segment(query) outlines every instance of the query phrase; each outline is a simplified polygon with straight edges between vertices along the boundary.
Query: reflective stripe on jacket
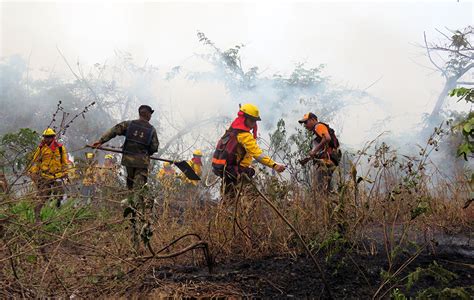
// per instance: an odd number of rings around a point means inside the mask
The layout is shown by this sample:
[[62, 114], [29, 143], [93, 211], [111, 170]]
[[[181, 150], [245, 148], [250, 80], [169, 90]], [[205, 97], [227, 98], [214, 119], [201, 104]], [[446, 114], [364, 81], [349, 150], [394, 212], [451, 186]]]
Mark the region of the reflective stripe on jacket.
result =
[[271, 168], [272, 168], [275, 163], [270, 157], [263, 154], [263, 152], [258, 145], [256, 139], [254, 138], [252, 133], [248, 132], [239, 132], [237, 136], [237, 142], [244, 147], [245, 151], [243, 158], [241, 153], [237, 153], [237, 161], [240, 161], [240, 166], [245, 167], [249, 167], [251, 164], [253, 159]]

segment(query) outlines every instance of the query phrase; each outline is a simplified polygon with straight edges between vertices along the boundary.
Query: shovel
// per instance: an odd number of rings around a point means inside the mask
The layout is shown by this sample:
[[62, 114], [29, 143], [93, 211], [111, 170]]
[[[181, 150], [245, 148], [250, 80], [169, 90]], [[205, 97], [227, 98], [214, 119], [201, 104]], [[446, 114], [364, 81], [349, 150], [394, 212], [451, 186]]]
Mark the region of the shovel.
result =
[[[168, 162], [177, 166], [184, 174], [188, 179], [193, 180], [200, 180], [200, 178], [186, 161], [175, 161], [156, 157], [150, 156], [150, 159], [161, 161]], [[100, 146], [101, 147], [94, 147], [90, 145], [86, 145], [87, 147], [95, 149], [101, 149], [101, 150], [113, 152], [118, 153], [123, 153], [122, 151], [117, 149]]]

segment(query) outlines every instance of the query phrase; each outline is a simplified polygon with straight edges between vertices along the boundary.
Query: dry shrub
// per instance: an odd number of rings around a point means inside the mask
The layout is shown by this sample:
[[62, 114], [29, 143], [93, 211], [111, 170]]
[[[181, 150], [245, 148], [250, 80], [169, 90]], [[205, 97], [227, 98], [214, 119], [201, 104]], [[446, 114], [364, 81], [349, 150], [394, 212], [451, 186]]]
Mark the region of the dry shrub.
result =
[[[451, 234], [468, 230], [473, 226], [473, 208], [462, 209], [469, 191], [468, 182], [460, 172], [454, 181], [439, 176], [435, 183], [429, 160], [429, 147], [425, 147], [419, 157], [400, 157], [385, 144], [377, 145], [369, 155], [371, 144], [349, 163], [342, 165], [335, 181], [335, 192], [330, 194], [314, 192], [299, 184], [270, 176], [264, 177], [259, 186], [310, 246], [313, 252], [327, 257], [339, 251], [355, 250], [373, 254], [382, 246], [387, 255], [389, 266], [393, 265], [397, 253], [412, 241], [429, 240], [440, 231]], [[0, 207], [0, 236], [2, 243], [0, 250], [0, 297], [67, 297], [120, 296], [150, 292], [152, 286], [159, 287], [168, 295], [192, 294], [193, 286], [166, 282], [166, 265], [205, 267], [205, 261], [201, 251], [196, 249], [179, 256], [167, 259], [147, 258], [147, 249], [142, 248], [138, 253], [134, 251], [130, 238], [130, 222], [122, 217], [122, 209], [119, 204], [126, 192], [119, 188], [105, 198], [97, 197], [91, 206], [74, 207], [72, 200], [59, 210], [47, 206], [43, 211], [43, 224], [35, 224], [32, 215], [33, 193], [4, 195]], [[304, 250], [295, 234], [262, 199], [252, 185], [245, 185], [238, 200], [218, 202], [199, 186], [174, 186], [170, 189], [158, 187], [149, 190], [148, 198], [155, 202], [151, 225], [153, 232], [150, 244], [154, 251], [164, 248], [172, 241], [186, 234], [194, 233], [207, 243], [214, 263], [220, 264], [245, 259], [255, 259], [275, 255], [297, 256]], [[243, 295], [237, 286], [231, 284], [225, 289], [209, 286], [209, 295]], [[160, 254], [166, 254], [181, 250], [198, 239], [190, 235]], [[278, 190], [269, 188], [277, 181]], [[366, 158], [369, 163], [361, 165]]]

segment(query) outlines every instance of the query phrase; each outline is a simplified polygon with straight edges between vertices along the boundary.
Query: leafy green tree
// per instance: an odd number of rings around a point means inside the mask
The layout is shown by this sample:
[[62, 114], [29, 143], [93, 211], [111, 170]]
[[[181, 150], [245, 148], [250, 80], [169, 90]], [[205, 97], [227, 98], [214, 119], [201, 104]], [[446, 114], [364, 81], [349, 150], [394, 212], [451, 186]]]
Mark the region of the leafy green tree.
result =
[[32, 153], [36, 148], [40, 140], [40, 134], [32, 129], [26, 128], [22, 128], [16, 132], [6, 134], [1, 137], [0, 142], [0, 165], [3, 172], [12, 173], [16, 175], [21, 175], [26, 166], [30, 163]]
[[198, 32], [197, 35], [200, 42], [209, 47], [211, 53], [199, 56], [215, 68], [207, 72], [196, 72], [189, 74], [188, 78], [195, 80], [210, 79], [222, 81], [236, 102], [251, 101], [261, 105], [267, 105], [272, 107], [272, 112], [281, 112], [281, 114], [272, 114], [269, 119], [264, 120], [264, 125], [271, 127], [282, 117], [288, 116], [290, 112], [312, 111], [318, 115], [322, 116], [325, 121], [329, 121], [346, 105], [364, 98], [371, 98], [369, 94], [364, 91], [338, 86], [331, 82], [330, 78], [323, 73], [325, 65], [321, 64], [315, 67], [308, 67], [303, 63], [296, 63], [294, 70], [288, 75], [283, 75], [278, 73], [265, 77], [258, 66], [251, 66], [245, 69], [241, 53], [246, 45], [240, 44], [226, 50], [221, 49], [202, 32]]
[[[464, 159], [467, 160], [473, 156], [474, 150], [474, 114], [471, 110], [461, 121], [453, 126], [454, 131], [462, 133], [463, 141], [459, 147], [457, 152], [458, 156], [463, 156]], [[452, 90], [449, 95], [452, 97], [457, 97], [459, 102], [463, 100], [469, 103], [474, 103], [474, 89], [467, 88], [461, 87]]]
[[462, 80], [467, 73], [474, 67], [474, 48], [470, 42], [474, 33], [474, 29], [471, 25], [463, 29], [450, 31], [446, 33], [438, 32], [445, 38], [438, 43], [431, 43], [427, 41], [426, 33], [424, 36], [425, 48], [427, 52], [427, 56], [437, 72], [441, 74], [445, 80], [444, 86], [438, 97], [437, 101], [429, 118], [430, 126], [434, 126], [439, 124], [443, 105], [449, 92], [454, 89], [459, 85], [466, 84], [474, 84], [471, 82]]

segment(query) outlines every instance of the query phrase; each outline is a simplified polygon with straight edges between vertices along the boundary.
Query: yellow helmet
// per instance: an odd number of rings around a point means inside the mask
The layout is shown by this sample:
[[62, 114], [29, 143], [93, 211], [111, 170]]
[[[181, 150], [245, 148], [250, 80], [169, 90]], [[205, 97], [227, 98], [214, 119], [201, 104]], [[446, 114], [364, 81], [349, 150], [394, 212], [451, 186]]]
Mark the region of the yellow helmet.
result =
[[193, 152], [193, 156], [197, 156], [201, 157], [203, 155], [201, 150], [197, 149]]
[[45, 136], [54, 136], [56, 135], [55, 131], [51, 128], [46, 128], [48, 129], [44, 130], [42, 135]]
[[163, 168], [169, 168], [171, 166], [169, 162], [164, 162], [163, 164]]
[[90, 152], [87, 152], [86, 154], [86, 158], [89, 159], [95, 158], [94, 157], [94, 153]]
[[107, 154], [103, 157], [106, 159], [113, 159], [113, 155], [109, 154]]
[[258, 121], [262, 120], [261, 119], [259, 114], [259, 110], [257, 106], [253, 104], [248, 103], [246, 104], [241, 105], [240, 110], [241, 111], [248, 117]]

